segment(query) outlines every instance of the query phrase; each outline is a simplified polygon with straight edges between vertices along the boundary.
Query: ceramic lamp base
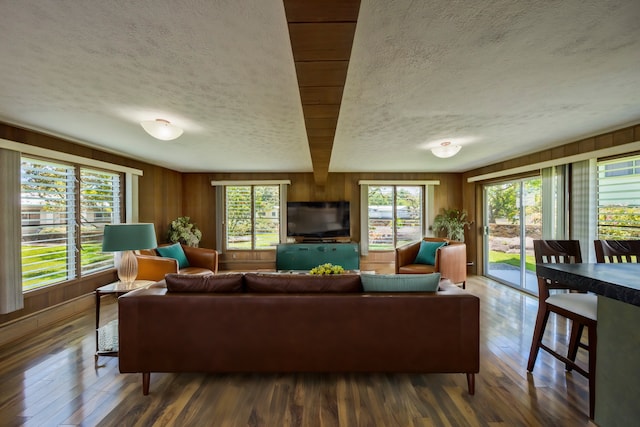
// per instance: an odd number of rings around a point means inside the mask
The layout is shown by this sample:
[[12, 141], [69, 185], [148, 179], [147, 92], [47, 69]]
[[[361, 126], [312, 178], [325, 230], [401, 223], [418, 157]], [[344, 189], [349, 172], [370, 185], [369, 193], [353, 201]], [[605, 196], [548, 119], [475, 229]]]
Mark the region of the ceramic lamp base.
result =
[[138, 267], [136, 258], [133, 251], [130, 250], [121, 252], [121, 257], [117, 268], [117, 272], [119, 280], [123, 283], [128, 284], [132, 284], [135, 280], [137, 276], [138, 271]]

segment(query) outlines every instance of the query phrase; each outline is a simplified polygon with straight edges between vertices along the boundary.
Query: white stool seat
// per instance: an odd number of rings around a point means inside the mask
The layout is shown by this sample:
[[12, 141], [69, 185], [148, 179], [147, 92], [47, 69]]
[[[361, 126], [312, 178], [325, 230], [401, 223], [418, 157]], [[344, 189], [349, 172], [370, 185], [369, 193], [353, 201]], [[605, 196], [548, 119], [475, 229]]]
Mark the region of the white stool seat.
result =
[[570, 311], [587, 318], [596, 321], [597, 319], [597, 296], [592, 294], [574, 293], [561, 293], [550, 295], [546, 300], [547, 304], [553, 305], [560, 308]]

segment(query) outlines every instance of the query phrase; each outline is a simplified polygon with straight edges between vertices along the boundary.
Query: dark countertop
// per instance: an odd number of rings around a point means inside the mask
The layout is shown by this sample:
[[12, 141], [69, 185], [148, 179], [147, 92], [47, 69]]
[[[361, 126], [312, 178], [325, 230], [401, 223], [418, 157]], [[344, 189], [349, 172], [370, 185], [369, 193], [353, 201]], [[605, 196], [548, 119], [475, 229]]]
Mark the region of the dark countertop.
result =
[[583, 264], [537, 264], [537, 274], [550, 279], [555, 280], [578, 290], [590, 292], [637, 306], [640, 306], [640, 263], [625, 263], [605, 264], [601, 263], [595, 264], [581, 263]]

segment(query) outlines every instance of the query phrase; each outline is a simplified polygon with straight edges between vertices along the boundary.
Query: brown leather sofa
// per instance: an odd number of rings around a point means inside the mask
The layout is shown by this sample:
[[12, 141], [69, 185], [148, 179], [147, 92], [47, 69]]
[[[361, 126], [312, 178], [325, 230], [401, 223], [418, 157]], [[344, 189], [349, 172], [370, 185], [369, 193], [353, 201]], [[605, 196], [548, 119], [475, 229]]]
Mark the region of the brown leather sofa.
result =
[[[119, 298], [119, 368], [121, 373], [142, 373], [143, 394], [149, 394], [150, 372], [273, 373], [312, 372], [466, 373], [469, 394], [474, 394], [474, 374], [479, 372], [479, 298], [443, 280], [437, 292], [417, 292], [363, 293], [359, 275], [320, 276], [268, 273], [234, 273], [242, 279], [233, 286], [207, 292], [169, 291], [165, 280], [146, 288], [133, 291]], [[332, 281], [348, 282], [344, 291], [335, 291]], [[226, 276], [235, 281], [229, 273], [213, 276], [201, 276], [206, 280]], [[296, 292], [301, 286], [309, 287], [310, 292]]]
[[466, 251], [466, 244], [462, 242], [453, 241], [443, 238], [425, 237], [423, 241], [440, 242], [444, 242], [448, 243], [437, 250], [434, 265], [420, 264], [414, 263], [420, 247], [420, 241], [411, 243], [395, 249], [395, 270], [396, 274], [423, 274], [427, 273], [440, 272], [442, 277], [447, 279], [456, 284], [462, 284], [463, 290], [466, 285], [467, 270]]
[[163, 280], [166, 274], [174, 273], [189, 274], [217, 274], [218, 270], [218, 252], [212, 249], [193, 247], [181, 245], [189, 263], [189, 267], [179, 269], [178, 260], [171, 258], [161, 257], [155, 249], [141, 250], [136, 256], [138, 264], [138, 274], [136, 278], [139, 280], [149, 280], [158, 281]]

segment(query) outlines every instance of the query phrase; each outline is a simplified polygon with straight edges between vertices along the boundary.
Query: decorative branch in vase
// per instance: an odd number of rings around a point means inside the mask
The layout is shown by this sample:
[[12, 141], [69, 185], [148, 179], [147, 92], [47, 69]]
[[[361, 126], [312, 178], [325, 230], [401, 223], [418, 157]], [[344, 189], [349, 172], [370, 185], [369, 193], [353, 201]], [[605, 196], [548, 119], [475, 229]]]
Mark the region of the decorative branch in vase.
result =
[[190, 217], [184, 216], [178, 218], [170, 223], [168, 234], [168, 240], [173, 243], [178, 243], [193, 247], [198, 247], [202, 234], [196, 225], [190, 221]]

